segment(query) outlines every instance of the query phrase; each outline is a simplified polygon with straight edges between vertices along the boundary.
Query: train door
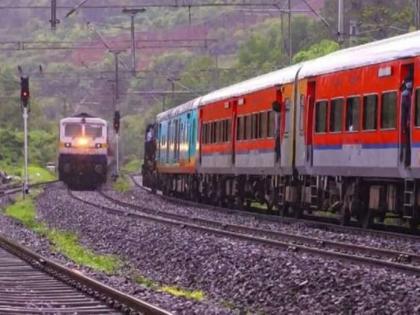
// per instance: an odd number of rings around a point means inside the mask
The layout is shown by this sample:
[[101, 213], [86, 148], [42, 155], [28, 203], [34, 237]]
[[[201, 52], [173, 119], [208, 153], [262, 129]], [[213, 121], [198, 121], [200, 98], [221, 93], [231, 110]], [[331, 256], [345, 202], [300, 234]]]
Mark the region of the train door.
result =
[[285, 105], [283, 104], [281, 87], [278, 87], [276, 93], [276, 98], [273, 103], [272, 108], [274, 113], [273, 118], [269, 116], [269, 119], [274, 119], [274, 136], [275, 144], [274, 148], [275, 152], [275, 163], [278, 163], [280, 161], [281, 153], [281, 147], [282, 125], [282, 116], [284, 112]]
[[316, 94], [315, 96], [316, 87], [316, 83], [317, 82], [313, 81], [308, 82], [307, 95], [307, 104], [305, 114], [305, 122], [306, 120], [305, 127], [306, 125], [305, 136], [306, 139], [305, 144], [305, 165], [311, 167], [313, 164], [313, 145], [312, 141], [313, 133], [314, 110], [315, 102]]
[[169, 121], [167, 125], [167, 133], [166, 150], [166, 163], [169, 163], [170, 161], [170, 148], [172, 144], [172, 121]]
[[190, 162], [192, 158], [195, 154], [197, 137], [197, 122], [196, 117], [193, 113], [189, 113], [191, 114], [188, 114], [189, 119], [188, 120], [188, 143], [188, 161]]
[[232, 108], [232, 112], [231, 125], [232, 126], [231, 131], [231, 155], [232, 159], [231, 161], [233, 167], [235, 165], [236, 157], [236, 138], [238, 125], [237, 124], [237, 116], [238, 104], [238, 100], [233, 100], [228, 103]]
[[412, 109], [412, 97], [414, 74], [414, 64], [411, 62], [401, 65], [400, 78], [400, 82], [403, 82], [401, 88], [400, 115], [401, 120], [400, 129], [400, 135], [399, 160], [401, 166], [408, 167], [411, 165], [411, 116], [413, 112]]
[[203, 131], [203, 123], [202, 125], [203, 119], [203, 109], [200, 109], [199, 112], [199, 118], [197, 124], [198, 124], [199, 136], [198, 134], [199, 142], [199, 163], [201, 166], [202, 160], [202, 146], [204, 138]]

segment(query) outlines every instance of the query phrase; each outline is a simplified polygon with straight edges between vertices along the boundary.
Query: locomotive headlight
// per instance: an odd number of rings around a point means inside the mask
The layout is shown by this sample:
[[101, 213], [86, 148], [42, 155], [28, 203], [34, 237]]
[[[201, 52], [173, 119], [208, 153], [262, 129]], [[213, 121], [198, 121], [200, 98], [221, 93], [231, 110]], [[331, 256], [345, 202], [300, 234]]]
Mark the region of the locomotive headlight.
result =
[[102, 144], [100, 143], [96, 143], [95, 146], [95, 148], [99, 149], [102, 148]]
[[76, 139], [76, 144], [79, 146], [83, 147], [87, 146], [89, 142], [88, 140], [89, 139], [85, 137], [81, 137]]
[[69, 148], [71, 147], [71, 143], [67, 143], [69, 142], [65, 143], [64, 142], [64, 147]]

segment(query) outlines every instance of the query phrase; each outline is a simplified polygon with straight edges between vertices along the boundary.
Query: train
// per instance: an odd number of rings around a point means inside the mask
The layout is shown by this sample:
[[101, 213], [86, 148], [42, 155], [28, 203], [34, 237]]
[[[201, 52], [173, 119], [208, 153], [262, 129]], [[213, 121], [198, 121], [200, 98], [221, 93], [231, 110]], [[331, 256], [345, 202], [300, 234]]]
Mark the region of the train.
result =
[[105, 120], [85, 113], [81, 113], [60, 120], [59, 127], [58, 171], [59, 179], [71, 187], [78, 188], [94, 188], [106, 182], [107, 176], [107, 172], [110, 160], [109, 150], [108, 125]]
[[413, 229], [417, 229], [420, 215], [420, 32], [413, 32], [395, 37], [337, 51], [315, 59], [286, 67], [206, 94], [158, 114], [146, 133], [144, 162], [142, 172], [145, 186], [161, 190], [165, 194], [177, 195], [197, 201], [242, 209], [258, 203], [266, 205], [266, 211], [297, 217], [316, 214], [320, 211], [332, 211], [343, 225], [356, 221], [363, 227], [382, 222], [387, 218], [395, 218]]

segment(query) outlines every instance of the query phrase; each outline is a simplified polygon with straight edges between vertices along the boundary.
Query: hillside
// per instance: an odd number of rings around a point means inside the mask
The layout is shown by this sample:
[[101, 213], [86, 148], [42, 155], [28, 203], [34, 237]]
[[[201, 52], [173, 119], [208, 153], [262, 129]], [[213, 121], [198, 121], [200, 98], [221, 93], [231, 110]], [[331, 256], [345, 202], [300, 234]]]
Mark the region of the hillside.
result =
[[[3, 104], [0, 114], [4, 127], [20, 128], [18, 101], [18, 79], [17, 66], [21, 65], [31, 78], [33, 113], [40, 113], [40, 117], [33, 118], [33, 125], [50, 132], [55, 130], [55, 124], [60, 117], [78, 111], [86, 111], [111, 119], [115, 107], [113, 81], [115, 77], [113, 56], [104, 45], [98, 34], [113, 48], [126, 49], [120, 54], [119, 95], [118, 105], [125, 120], [124, 154], [128, 156], [139, 155], [143, 120], [164, 109], [206, 92], [289, 64], [288, 51], [287, 16], [283, 13], [283, 24], [279, 10], [271, 8], [219, 7], [193, 8], [189, 17], [188, 9], [165, 9], [151, 8], [136, 17], [136, 41], [137, 53], [136, 76], [131, 75], [130, 36], [130, 18], [115, 9], [95, 10], [81, 8], [77, 14], [65, 19], [66, 10], [59, 10], [58, 15], [61, 21], [54, 33], [49, 29], [49, 10], [12, 10], [0, 9], [0, 13], [3, 27], [0, 31], [1, 48], [0, 53], [0, 94]], [[310, 5], [324, 16], [329, 24], [328, 28], [308, 8], [302, 0], [293, 2], [292, 31], [292, 46], [295, 61], [311, 58], [339, 48], [336, 42], [337, 9], [335, 0], [309, 0]], [[412, 27], [412, 11], [408, 0], [385, 4], [380, 1], [359, 1], [346, 2], [345, 28], [356, 21], [361, 34], [340, 45], [351, 45], [404, 32]], [[4, 42], [12, 40], [35, 42], [25, 44], [26, 50], [13, 50], [21, 46]], [[28, 0], [2, 1], [0, 8], [12, 4], [29, 4]], [[168, 94], [139, 94], [139, 92], [164, 91]], [[103, 1], [91, 0], [90, 5], [104, 4]], [[38, 1], [37, 5], [49, 5], [49, 0]], [[118, 1], [129, 6], [137, 1]], [[17, 119], [6, 119], [13, 112]], [[184, 93], [171, 95], [172, 89]], [[76, 0], [67, 3], [78, 4]]]

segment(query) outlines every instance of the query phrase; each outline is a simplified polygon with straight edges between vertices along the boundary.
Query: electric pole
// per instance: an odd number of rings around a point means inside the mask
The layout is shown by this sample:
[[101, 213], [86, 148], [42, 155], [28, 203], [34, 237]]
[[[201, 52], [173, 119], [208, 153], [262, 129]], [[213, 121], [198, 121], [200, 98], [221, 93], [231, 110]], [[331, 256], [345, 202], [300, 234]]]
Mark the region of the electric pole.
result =
[[56, 25], [61, 22], [57, 18], [57, 0], [51, 0], [51, 17], [50, 22], [51, 26], [51, 30], [54, 31], [56, 30]]
[[119, 54], [126, 50], [118, 49], [112, 49], [108, 51], [114, 55], [115, 69], [115, 75], [114, 104], [114, 126], [115, 136], [116, 154], [115, 152], [116, 160], [116, 167], [114, 176], [116, 179], [119, 175], [119, 160], [120, 156], [119, 141], [120, 121], [119, 102]]
[[132, 70], [134, 76], [136, 73], [136, 52], [135, 31], [135, 16], [139, 13], [145, 12], [147, 10], [143, 8], [137, 9], [126, 9], [126, 8], [122, 10], [122, 13], [126, 14], [130, 14], [131, 20], [131, 48], [132, 66]]
[[420, 0], [415, 0], [415, 26], [418, 31], [420, 28]]
[[338, 28], [337, 35], [339, 43], [343, 44], [345, 39], [344, 32], [344, 5], [343, 0], [338, 0]]
[[291, 66], [292, 62], [292, 52], [293, 54], [292, 42], [291, 23], [291, 16], [292, 12], [291, 7], [291, 0], [288, 0], [288, 45], [289, 63]]
[[116, 102], [118, 101], [119, 97], [119, 54], [125, 51], [126, 50], [120, 49], [112, 49], [108, 51], [114, 55], [115, 71], [115, 98]]

